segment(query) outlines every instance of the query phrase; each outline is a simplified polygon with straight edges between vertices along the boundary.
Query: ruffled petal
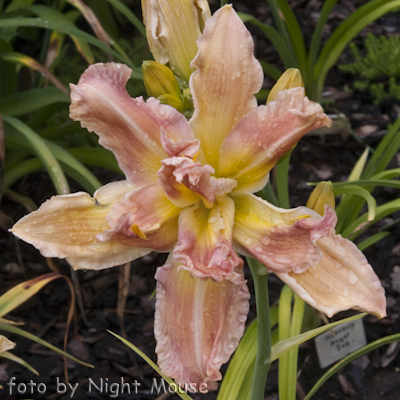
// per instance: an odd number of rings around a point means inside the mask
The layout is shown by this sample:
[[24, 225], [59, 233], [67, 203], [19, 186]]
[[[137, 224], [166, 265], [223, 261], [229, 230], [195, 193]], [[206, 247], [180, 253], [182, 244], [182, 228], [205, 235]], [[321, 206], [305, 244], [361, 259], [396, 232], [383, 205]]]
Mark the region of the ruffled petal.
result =
[[174, 204], [181, 207], [186, 207], [195, 203], [200, 197], [207, 208], [212, 208], [217, 196], [222, 196], [232, 191], [237, 185], [235, 180], [228, 178], [218, 178], [211, 176], [215, 171], [209, 164], [204, 165], [194, 162], [191, 158], [185, 157], [173, 157], [168, 159], [162, 160], [163, 166], [158, 173], [159, 177], [159, 181], [165, 192]]
[[237, 283], [241, 278], [236, 269], [243, 268], [243, 262], [232, 248], [232, 230], [235, 212], [233, 200], [226, 196], [218, 198], [212, 209], [207, 209], [202, 203], [198, 203], [181, 211], [179, 222], [178, 242], [173, 253], [175, 258], [182, 263], [180, 268], [189, 270], [194, 276], [202, 278], [210, 277], [220, 282], [225, 279], [233, 281]]
[[169, 157], [175, 157], [184, 156], [188, 157], [193, 158], [199, 153], [200, 147], [200, 141], [197, 139], [191, 138], [193, 139], [182, 139], [176, 142], [168, 136], [164, 129], [162, 127], [161, 132], [161, 139], [162, 145]]
[[352, 242], [337, 235], [331, 235], [317, 241], [318, 246], [322, 253], [322, 258], [320, 262], [303, 273], [297, 274], [292, 272], [288, 273], [279, 273], [278, 276], [304, 300], [317, 309], [325, 313], [330, 317], [338, 312], [352, 308], [370, 313], [382, 318], [386, 316], [386, 301], [383, 288], [379, 279], [363, 254]]
[[185, 117], [172, 107], [160, 104], [158, 100], [151, 98], [145, 103], [142, 98], [131, 99], [124, 86], [131, 75], [131, 69], [122, 64], [109, 63], [92, 65], [83, 73], [77, 85], [71, 85], [71, 98], [70, 115], [72, 119], [80, 121], [82, 126], [99, 134], [99, 144], [113, 152], [117, 159], [120, 167], [124, 172], [128, 180], [140, 186], [157, 180], [157, 171], [160, 167], [160, 161], [167, 156], [161, 145], [160, 131], [162, 127], [170, 138], [176, 142], [182, 139], [193, 139], [193, 135]]
[[171, 202], [178, 207], [184, 208], [192, 205], [199, 201], [200, 197], [186, 186], [182, 181], [178, 182], [175, 173], [177, 168], [181, 168], [184, 164], [192, 165], [195, 163], [190, 158], [184, 157], [174, 157], [162, 161], [162, 165], [158, 173], [158, 182]]
[[241, 196], [232, 196], [236, 204], [235, 222], [233, 233], [233, 238], [239, 252], [246, 255], [250, 255], [264, 264], [268, 271], [278, 273], [293, 271], [297, 273], [303, 272], [320, 261], [321, 253], [315, 241], [333, 233], [337, 220], [336, 212], [328, 206], [323, 217], [312, 210], [304, 207], [288, 210], [276, 207], [254, 195], [243, 195]]
[[238, 187], [234, 192], [239, 193], [251, 193], [261, 190], [268, 181], [268, 173], [283, 154], [290, 150], [307, 132], [325, 125], [330, 127], [331, 121], [323, 112], [322, 107], [318, 104], [310, 101], [304, 95], [304, 89], [299, 87], [279, 92], [278, 99], [263, 106], [259, 107], [242, 118], [222, 143], [220, 151], [220, 164], [218, 172], [219, 176], [228, 176], [238, 181]]
[[236, 348], [243, 334], [245, 323], [249, 308], [249, 293], [241, 272], [240, 280], [237, 284], [227, 281], [219, 283], [209, 279], [205, 280], [191, 276], [190, 272], [180, 269], [179, 264], [171, 255], [165, 265], [157, 269], [156, 275], [157, 283], [156, 309], [154, 330], [157, 343], [158, 364], [162, 373], [172, 378], [183, 387], [185, 383], [194, 385], [197, 390], [213, 390], [217, 389], [216, 381], [221, 380], [220, 366], [229, 360], [230, 356]]
[[179, 215], [180, 209], [172, 204], [166, 196], [158, 183], [154, 183], [135, 189], [124, 196], [123, 200], [115, 204], [107, 216], [106, 219], [111, 229], [104, 232], [98, 235], [100, 240], [108, 240], [110, 236], [117, 232], [130, 238], [135, 238], [140, 237], [145, 240], [147, 235], [160, 229], [161, 225], [175, 218]]
[[135, 186], [127, 181], [109, 183], [95, 192], [94, 197], [82, 192], [61, 196], [55, 196], [41, 205], [39, 209], [20, 219], [11, 230], [13, 234], [36, 247], [44, 257], [51, 257], [66, 258], [75, 269], [102, 269], [121, 264], [142, 256], [152, 251], [145, 244], [139, 248], [132, 248], [116, 243], [100, 243], [96, 238], [97, 234], [109, 228], [105, 218], [116, 201], [120, 201], [126, 193], [133, 190]]
[[261, 88], [263, 81], [263, 73], [260, 65], [253, 55], [254, 44], [251, 35], [235, 12], [232, 7], [227, 5], [218, 10], [206, 23], [204, 33], [197, 41], [199, 52], [191, 65], [197, 69], [191, 76], [190, 85], [195, 110], [190, 123], [196, 138], [200, 139], [207, 161], [218, 171], [219, 150], [222, 142], [236, 123], [246, 114], [257, 107], [257, 102], [254, 96]]
[[96, 237], [101, 243], [117, 242], [126, 246], [130, 246], [136, 248], [149, 248], [158, 252], [168, 252], [172, 250], [178, 239], [178, 215], [162, 224], [159, 229], [144, 235], [140, 230], [132, 229], [127, 229], [131, 221], [122, 219], [116, 225], [114, 229], [107, 230], [97, 235]]

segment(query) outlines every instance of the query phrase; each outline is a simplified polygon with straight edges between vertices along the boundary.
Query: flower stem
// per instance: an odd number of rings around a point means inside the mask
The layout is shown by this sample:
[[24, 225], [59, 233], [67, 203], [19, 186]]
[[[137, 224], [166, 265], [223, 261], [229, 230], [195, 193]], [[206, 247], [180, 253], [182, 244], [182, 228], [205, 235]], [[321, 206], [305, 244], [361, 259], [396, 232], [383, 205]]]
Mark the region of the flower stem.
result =
[[257, 313], [257, 353], [254, 371], [251, 395], [251, 400], [264, 400], [266, 382], [270, 366], [270, 364], [265, 364], [265, 360], [269, 359], [271, 352], [271, 334], [270, 317], [269, 296], [268, 289], [267, 272], [264, 266], [254, 259], [247, 257], [247, 261], [249, 265], [253, 278], [254, 282]]

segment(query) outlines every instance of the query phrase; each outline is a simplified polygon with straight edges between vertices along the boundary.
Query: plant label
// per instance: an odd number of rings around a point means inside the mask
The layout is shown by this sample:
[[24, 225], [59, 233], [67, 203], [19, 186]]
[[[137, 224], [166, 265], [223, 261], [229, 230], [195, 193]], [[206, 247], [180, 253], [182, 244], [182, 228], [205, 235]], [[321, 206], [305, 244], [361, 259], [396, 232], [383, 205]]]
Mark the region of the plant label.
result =
[[339, 325], [320, 335], [315, 338], [316, 349], [321, 369], [324, 368], [343, 358], [358, 349], [366, 345], [367, 343], [362, 318]]

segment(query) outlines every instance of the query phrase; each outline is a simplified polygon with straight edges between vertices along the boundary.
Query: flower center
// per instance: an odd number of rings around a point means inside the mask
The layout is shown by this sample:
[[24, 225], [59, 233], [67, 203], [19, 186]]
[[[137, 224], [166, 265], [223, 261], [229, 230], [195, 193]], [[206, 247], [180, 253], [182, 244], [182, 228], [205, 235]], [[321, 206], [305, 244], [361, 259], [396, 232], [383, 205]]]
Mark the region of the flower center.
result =
[[187, 207], [195, 203], [201, 199], [203, 201], [206, 208], [212, 208], [217, 196], [223, 196], [230, 192], [237, 187], [237, 181], [229, 178], [218, 178], [211, 175], [215, 173], [214, 168], [208, 164], [203, 165], [194, 161], [195, 159], [185, 156], [173, 157], [163, 160], [161, 168], [158, 172], [159, 182], [170, 201], [177, 206], [182, 208]]

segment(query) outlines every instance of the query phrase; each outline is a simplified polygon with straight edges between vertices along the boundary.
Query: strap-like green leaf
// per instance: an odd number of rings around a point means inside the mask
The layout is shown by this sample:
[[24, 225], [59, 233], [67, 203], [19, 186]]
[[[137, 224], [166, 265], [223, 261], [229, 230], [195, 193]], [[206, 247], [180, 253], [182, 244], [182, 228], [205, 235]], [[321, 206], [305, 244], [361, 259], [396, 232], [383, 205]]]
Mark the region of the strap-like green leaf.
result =
[[0, 357], [16, 362], [28, 369], [32, 372], [37, 375], [39, 375], [38, 371], [34, 368], [28, 363], [22, 359], [7, 351], [5, 352], [0, 353]]
[[[141, 357], [173, 388], [180, 387], [170, 378], [169, 378], [162, 374], [158, 366], [146, 355], [138, 348], [130, 342], [124, 338], [108, 330], [108, 332], [117, 338]], [[192, 398], [181, 390], [177, 390], [177, 392], [176, 392], [182, 399], [187, 400], [192, 400]]]
[[[17, 70], [15, 65], [4, 61], [0, 58], [0, 98], [4, 96], [8, 96], [14, 94], [17, 90], [18, 79], [17, 78]], [[13, 49], [11, 45], [6, 41], [0, 38], [0, 57], [2, 52], [7, 51], [12, 51]]]
[[298, 67], [302, 73], [302, 77], [306, 85], [308, 85], [309, 77], [307, 67], [307, 52], [304, 41], [303, 37], [302, 32], [295, 16], [287, 1], [288, 0], [277, 0], [285, 21], [292, 42], [292, 46], [298, 62]]
[[400, 136], [399, 132], [400, 128], [400, 118], [398, 118], [393, 125], [389, 128], [387, 132], [380, 142], [368, 163], [362, 176], [363, 179], [368, 178], [372, 176], [385, 170], [394, 156], [400, 148]]
[[13, 117], [4, 114], [3, 120], [8, 124], [21, 133], [31, 145], [33, 150], [43, 163], [55, 187], [58, 194], [62, 194], [69, 193], [69, 187], [63, 171], [61, 167], [45, 142], [39, 135], [28, 126], [21, 121]]
[[14, 333], [36, 342], [46, 347], [62, 356], [64, 356], [82, 365], [92, 368], [94, 368], [94, 366], [90, 364], [84, 362], [74, 357], [52, 345], [46, 341], [38, 337], [19, 328], [2, 323], [0, 323], [0, 330], [9, 332]]
[[384, 0], [375, 0], [366, 4], [358, 9], [339, 26], [334, 32], [324, 47], [316, 64], [314, 71], [315, 81], [316, 83], [313, 92], [307, 94], [314, 100], [319, 101], [319, 97], [322, 92], [323, 86], [327, 73], [336, 62], [342, 52], [349, 42], [365, 27], [372, 22], [393, 9], [400, 6], [400, 0], [394, 0], [390, 1]]
[[[48, 148], [56, 159], [60, 162], [61, 166], [66, 173], [82, 185], [89, 193], [93, 194], [101, 185], [97, 178], [80, 162], [71, 154], [53, 142], [40, 138]], [[37, 170], [37, 162], [29, 160], [14, 168], [10, 173], [11, 178], [7, 172], [5, 181], [9, 187], [15, 180], [21, 178], [20, 174], [25, 170], [30, 173]], [[13, 134], [6, 136], [6, 143], [17, 145], [21, 148], [25, 148], [30, 149], [30, 146], [18, 132], [13, 132]], [[30, 172], [27, 168], [33, 168]]]
[[52, 104], [61, 102], [70, 104], [70, 97], [61, 92], [58, 88], [51, 86], [51, 87], [32, 89], [7, 96], [0, 99], [0, 112], [5, 115], [16, 116], [22, 115], [36, 111], [44, 107]]
[[[373, 225], [381, 219], [391, 214], [400, 210], [400, 199], [395, 199], [380, 206], [376, 207], [375, 214], [375, 219], [370, 222], [369, 226]], [[347, 237], [357, 228], [363, 224], [368, 221], [368, 213], [365, 213], [358, 218], [350, 224], [346, 226], [342, 233], [341, 233], [343, 237]], [[352, 240], [353, 240], [360, 235], [361, 231], [357, 231], [352, 234]]]
[[22, 304], [31, 297], [39, 291], [50, 282], [55, 279], [62, 277], [62, 275], [55, 273], [47, 273], [49, 274], [42, 275], [36, 278], [21, 283], [15, 286], [9, 290], [0, 297], [0, 317], [2, 317], [10, 312]]
[[12, 27], [16, 28], [26, 26], [32, 26], [50, 29], [64, 33], [70, 36], [75, 36], [92, 44], [106, 52], [110, 53], [117, 59], [127, 64], [132, 70], [131, 78], [142, 80], [142, 73], [141, 69], [132, 64], [131, 60], [127, 59], [117, 52], [110, 48], [93, 36], [71, 25], [51, 20], [44, 20], [41, 18], [10, 18], [0, 20], [0, 28], [8, 28]]
[[277, 68], [273, 65], [265, 62], [261, 60], [259, 60], [260, 63], [263, 69], [264, 73], [268, 74], [270, 76], [277, 81], [281, 76], [282, 74], [282, 72]]
[[244, 23], [249, 22], [261, 29], [274, 46], [278, 52], [286, 68], [294, 67], [298, 68], [298, 63], [292, 51], [282, 36], [277, 30], [272, 27], [262, 23], [254, 17], [248, 14], [242, 13], [237, 13]]
[[360, 251], [363, 251], [372, 245], [376, 243], [389, 235], [390, 233], [386, 231], [382, 231], [384, 232], [380, 232], [369, 237], [363, 241], [357, 244], [357, 248], [358, 247]]
[[143, 24], [139, 18], [127, 7], [119, 0], [105, 0], [108, 2], [125, 16], [138, 30], [143, 36], [146, 36], [146, 33], [145, 28]]
[[[334, 188], [334, 192], [335, 196], [343, 194], [354, 196], [354, 195], [363, 197], [367, 201], [368, 207], [368, 221], [372, 221], [375, 217], [376, 201], [374, 197], [368, 192], [370, 191], [355, 185], [352, 181], [352, 184], [347, 184], [343, 186], [337, 187]], [[339, 208], [337, 209], [338, 217], [341, 221], [345, 221], [341, 211], [346, 212], [346, 207], [348, 208], [349, 202], [351, 201], [351, 197], [347, 195], [345, 202], [344, 201], [343, 206], [339, 211]], [[345, 208], [344, 204], [346, 204]]]
[[124, 175], [122, 171], [119, 167], [115, 157], [112, 152], [108, 150], [101, 147], [78, 147], [80, 148], [68, 149], [68, 152], [74, 156], [79, 161], [86, 165], [92, 166], [96, 166], [104, 168], [120, 173]]
[[40, 159], [36, 158], [30, 158], [30, 159], [20, 163], [11, 168], [7, 170], [4, 176], [3, 187], [4, 190], [9, 188], [16, 182], [20, 179], [33, 173], [40, 170], [44, 166]]
[[265, 360], [265, 364], [270, 363], [279, 358], [286, 352], [293, 347], [298, 346], [302, 343], [338, 325], [358, 319], [366, 315], [366, 313], [362, 313], [351, 317], [311, 330], [299, 335], [279, 342], [273, 346], [271, 351], [271, 355], [269, 359]]
[[315, 385], [310, 391], [304, 399], [305, 400], [309, 400], [324, 383], [337, 372], [341, 370], [347, 364], [359, 357], [384, 345], [389, 344], [393, 342], [400, 341], [400, 334], [394, 334], [375, 341], [367, 345], [344, 358], [327, 371], [319, 381]]
[[333, 8], [338, 1], [339, 0], [326, 0], [323, 5], [322, 10], [321, 8], [319, 19], [313, 34], [309, 50], [309, 67], [310, 75], [313, 76], [313, 72], [319, 49], [322, 36], [323, 30], [330, 14]]
[[[250, 397], [251, 388], [255, 362], [257, 351], [257, 318], [248, 327], [235, 352], [229, 363], [228, 369], [224, 376], [218, 395], [217, 400], [245, 400]], [[270, 309], [270, 314], [271, 328], [278, 323], [278, 307], [274, 307]], [[278, 342], [278, 331], [276, 328], [272, 333], [272, 345]]]

